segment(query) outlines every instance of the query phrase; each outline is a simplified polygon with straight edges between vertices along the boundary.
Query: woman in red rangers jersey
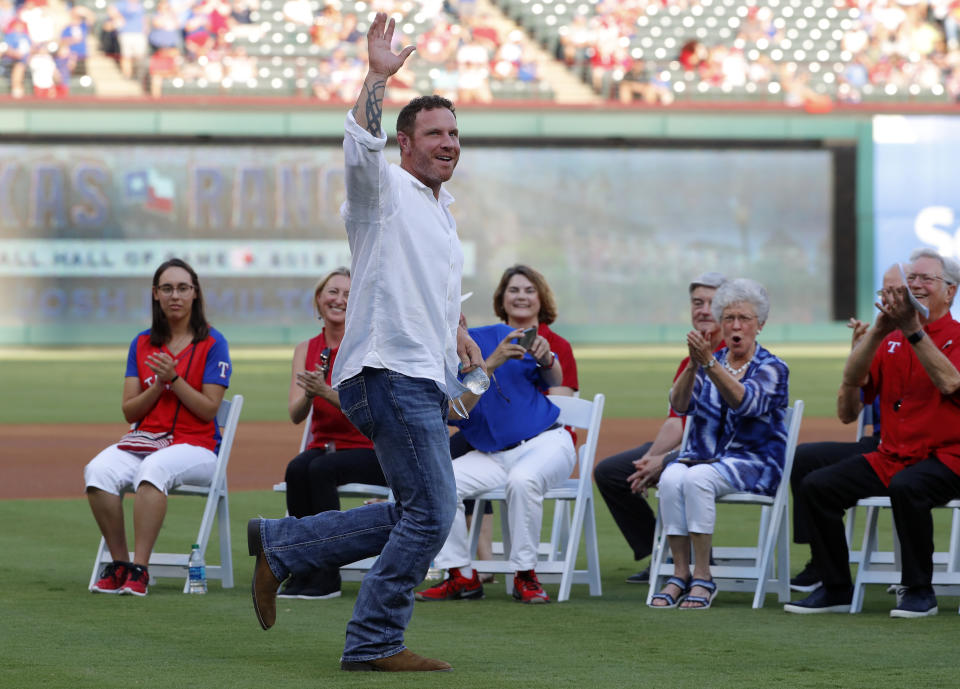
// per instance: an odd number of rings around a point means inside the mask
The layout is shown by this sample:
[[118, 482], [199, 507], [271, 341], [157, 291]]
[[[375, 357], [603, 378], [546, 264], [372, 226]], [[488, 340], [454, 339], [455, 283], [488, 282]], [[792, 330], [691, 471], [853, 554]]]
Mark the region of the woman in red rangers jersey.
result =
[[[170, 444], [152, 452], [121, 449], [122, 442], [104, 449], [84, 469], [85, 488], [91, 509], [113, 559], [104, 569], [92, 591], [146, 596], [149, 577], [147, 565], [165, 516], [168, 490], [181, 484], [209, 482], [214, 469], [220, 436], [215, 420], [232, 372], [227, 340], [206, 322], [202, 291], [195, 271], [184, 261], [174, 258], [163, 263], [154, 273], [152, 287], [152, 327], [138, 334], [130, 344], [121, 405], [125, 419], [136, 426], [137, 430], [155, 434], [169, 434]], [[124, 491], [134, 491], [134, 558], [130, 563], [121, 497]]]
[[[291, 516], [304, 517], [328, 510], [340, 510], [338, 486], [353, 482], [386, 486], [386, 481], [370, 440], [361, 434], [340, 410], [338, 393], [330, 385], [332, 368], [344, 333], [347, 303], [350, 289], [350, 270], [341, 266], [319, 281], [314, 291], [314, 305], [323, 326], [319, 335], [297, 345], [294, 352], [289, 398], [289, 415], [296, 425], [309, 418], [311, 437], [304, 451], [292, 460], [286, 469], [287, 507]], [[277, 597], [309, 599], [326, 599], [340, 596], [340, 575], [337, 569], [313, 572], [308, 579], [292, 575]]]

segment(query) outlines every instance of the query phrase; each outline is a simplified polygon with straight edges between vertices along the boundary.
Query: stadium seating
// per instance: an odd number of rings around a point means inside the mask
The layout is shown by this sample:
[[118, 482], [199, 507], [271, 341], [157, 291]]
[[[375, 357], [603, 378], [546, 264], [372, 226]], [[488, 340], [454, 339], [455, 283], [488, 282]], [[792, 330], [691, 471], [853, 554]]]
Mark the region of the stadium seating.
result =
[[[603, 97], [627, 102], [772, 103], [826, 110], [835, 102], [885, 105], [901, 103], [945, 104], [960, 96], [960, 72], [952, 68], [960, 56], [957, 11], [923, 3], [902, 3], [890, 11], [885, 3], [824, 0], [653, 0], [626, 3], [620, 0], [491, 0], [505, 18], [517, 23], [550, 56], [556, 56]], [[363, 0], [308, 0], [316, 23], [309, 27], [286, 16], [282, 0], [251, 1], [248, 23], [234, 23], [222, 34], [206, 65], [183, 57], [179, 74], [163, 79], [159, 89], [163, 95], [201, 95], [270, 98], [308, 97], [337, 102], [351, 102], [364, 72], [362, 38], [373, 7]], [[457, 15], [452, 5], [422, 1], [395, 5], [399, 38], [404, 43], [416, 42], [442, 21], [440, 34], [452, 40], [440, 43], [467, 44], [478, 18]], [[505, 75], [489, 68], [478, 95], [461, 93], [460, 101], [552, 101], [556, 87], [529, 70]], [[401, 82], [416, 93], [441, 91], [463, 78], [463, 63], [450, 75], [422, 53], [402, 71], [392, 93]], [[76, 0], [96, 15], [95, 37], [103, 28], [110, 0]], [[256, 66], [234, 79], [223, 66], [241, 50]], [[96, 93], [92, 79], [77, 77], [69, 86], [72, 94]], [[357, 16], [356, 30], [338, 38], [345, 17]], [[504, 31], [486, 26], [483, 36], [503, 44]], [[0, 79], [0, 95], [9, 91], [9, 67]], [[148, 15], [156, 8], [156, 0], [143, 0]]]

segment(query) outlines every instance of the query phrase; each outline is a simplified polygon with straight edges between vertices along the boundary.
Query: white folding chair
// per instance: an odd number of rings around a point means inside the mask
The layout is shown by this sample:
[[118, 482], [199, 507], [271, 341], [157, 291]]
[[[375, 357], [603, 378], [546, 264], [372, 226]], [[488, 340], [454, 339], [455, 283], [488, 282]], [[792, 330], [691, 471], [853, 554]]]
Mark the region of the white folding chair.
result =
[[[713, 555], [717, 564], [711, 566], [712, 577], [724, 591], [754, 591], [752, 608], [763, 608], [766, 592], [776, 592], [781, 603], [790, 600], [789, 578], [790, 521], [788, 511], [789, 481], [804, 408], [803, 400], [796, 400], [793, 406], [786, 411], [787, 440], [781, 481], [773, 497], [746, 492], [735, 492], [722, 497], [716, 502], [724, 504], [755, 505], [762, 507], [756, 547], [713, 547]], [[668, 538], [663, 534], [659, 508], [655, 530], [654, 553], [650, 571], [650, 583], [647, 600], [649, 606], [654, 594], [660, 590], [663, 581], [673, 574], [673, 564], [667, 562]], [[684, 432], [683, 445], [685, 446], [691, 425], [687, 423]]]
[[[849, 560], [850, 564], [859, 564], [862, 559], [862, 551], [854, 549], [857, 508], [853, 506], [847, 510], [845, 520], [846, 537], [848, 545]], [[857, 419], [856, 440], [861, 440], [867, 433], [866, 429], [869, 425], [874, 432], [873, 405], [869, 404], [862, 407]], [[894, 561], [894, 553], [887, 551], [877, 551], [873, 555], [874, 562], [890, 564]]]
[[[338, 493], [340, 497], [356, 497], [381, 499], [393, 501], [394, 499], [392, 491], [389, 487], [372, 484], [348, 483], [338, 487]], [[341, 579], [348, 581], [359, 581], [366, 572], [370, 569], [377, 558], [372, 557], [341, 567]], [[311, 425], [313, 411], [312, 406], [305, 421], [304, 430], [302, 434], [299, 452], [302, 453], [307, 447], [312, 439]], [[274, 492], [286, 493], [286, 482], [279, 482], [273, 486]]]
[[[563, 425], [586, 429], [586, 437], [579, 450], [578, 478], [567, 479], [560, 485], [547, 491], [543, 499], [556, 501], [550, 548], [539, 548], [542, 559], [537, 562], [536, 572], [540, 581], [560, 584], [557, 601], [568, 601], [572, 584], [588, 584], [590, 595], [597, 596], [602, 594], [592, 478], [605, 397], [599, 393], [589, 400], [566, 396], [549, 395], [549, 400], [561, 410], [557, 420]], [[505, 489], [501, 487], [475, 497], [475, 507], [469, 538], [471, 555], [475, 558], [480, 534], [480, 516], [487, 501], [501, 501], [500, 515], [504, 554], [508, 557], [510, 549], [509, 532], [509, 516], [505, 501]], [[515, 569], [508, 559], [474, 560], [471, 565], [479, 571], [512, 574]], [[584, 542], [588, 569], [576, 570], [576, 564], [581, 538]], [[508, 594], [512, 590], [512, 577], [505, 577]], [[573, 502], [573, 514], [571, 519], [566, 507]]]
[[[894, 524], [893, 535], [894, 549], [892, 553], [888, 551], [878, 551], [878, 516], [881, 508], [891, 509], [890, 497], [876, 496], [859, 500], [856, 506], [866, 508], [862, 551], [863, 555], [855, 580], [850, 613], [861, 612], [866, 584], [899, 585], [901, 577], [901, 566], [899, 542]], [[952, 510], [951, 530], [948, 550], [935, 552], [933, 557], [934, 569], [932, 582], [938, 595], [960, 595], [960, 500], [953, 500], [940, 507]], [[893, 558], [879, 558], [884, 552]]]
[[[215, 421], [221, 428], [221, 441], [213, 474], [209, 485], [183, 484], [169, 491], [171, 495], [187, 495], [207, 498], [196, 541], [204, 557], [207, 579], [220, 579], [224, 588], [233, 588], [233, 575], [227, 481], [227, 468], [244, 399], [239, 393], [230, 400], [224, 399], [221, 403]], [[190, 549], [188, 544], [183, 553], [153, 552], [148, 563], [150, 579], [184, 577], [184, 593], [188, 593], [189, 583], [188, 574]], [[89, 584], [90, 591], [96, 583], [101, 566], [112, 561], [112, 557], [106, 546], [105, 540], [101, 537]], [[220, 565], [212, 565], [206, 562], [206, 554], [214, 521], [218, 523], [220, 554]]]

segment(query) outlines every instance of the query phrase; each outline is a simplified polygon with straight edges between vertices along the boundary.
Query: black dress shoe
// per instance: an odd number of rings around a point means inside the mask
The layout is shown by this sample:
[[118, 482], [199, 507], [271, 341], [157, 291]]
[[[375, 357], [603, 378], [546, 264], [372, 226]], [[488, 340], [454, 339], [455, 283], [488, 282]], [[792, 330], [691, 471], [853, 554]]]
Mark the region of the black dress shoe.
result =
[[649, 583], [650, 573], [650, 567], [648, 566], [647, 568], [626, 578], [626, 583], [637, 584], [644, 584]]

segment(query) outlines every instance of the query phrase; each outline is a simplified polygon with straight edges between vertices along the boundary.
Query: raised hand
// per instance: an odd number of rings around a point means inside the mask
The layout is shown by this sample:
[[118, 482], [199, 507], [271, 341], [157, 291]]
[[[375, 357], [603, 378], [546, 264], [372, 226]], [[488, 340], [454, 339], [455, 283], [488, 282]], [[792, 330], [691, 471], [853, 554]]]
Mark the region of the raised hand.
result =
[[396, 23], [393, 19], [387, 20], [387, 15], [381, 12], [376, 15], [367, 33], [368, 52], [368, 71], [356, 103], [352, 111], [355, 122], [376, 137], [382, 136], [381, 119], [387, 79], [397, 72], [415, 48], [411, 46], [406, 47], [398, 54], [392, 53], [391, 44]]
[[407, 46], [398, 54], [393, 53], [391, 47], [396, 21], [392, 18], [387, 21], [387, 14], [378, 11], [368, 31], [367, 41], [369, 65], [368, 69], [371, 74], [388, 77], [396, 73], [402, 66], [411, 53], [415, 50], [415, 46]]

